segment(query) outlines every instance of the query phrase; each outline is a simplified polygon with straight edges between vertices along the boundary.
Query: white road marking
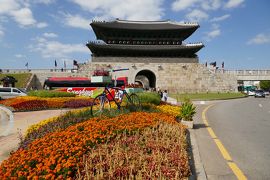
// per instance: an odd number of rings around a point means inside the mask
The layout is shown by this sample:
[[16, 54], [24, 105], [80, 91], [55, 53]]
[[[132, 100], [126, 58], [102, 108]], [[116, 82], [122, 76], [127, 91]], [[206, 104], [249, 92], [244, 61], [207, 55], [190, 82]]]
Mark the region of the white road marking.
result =
[[260, 105], [258, 106], [262, 108], [264, 106], [262, 104], [258, 104]]
[[205, 101], [200, 101], [200, 104], [205, 104]]

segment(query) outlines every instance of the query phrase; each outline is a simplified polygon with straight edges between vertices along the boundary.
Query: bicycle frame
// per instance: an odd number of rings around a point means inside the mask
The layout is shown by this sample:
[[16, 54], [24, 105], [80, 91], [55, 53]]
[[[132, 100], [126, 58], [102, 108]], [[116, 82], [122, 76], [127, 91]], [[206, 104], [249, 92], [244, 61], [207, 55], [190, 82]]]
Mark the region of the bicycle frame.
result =
[[[131, 111], [135, 111], [140, 109], [141, 106], [140, 103], [139, 97], [135, 94], [134, 93], [128, 94], [126, 90], [125, 89], [121, 89], [116, 87], [112, 87], [111, 89], [119, 90], [123, 92], [123, 94], [121, 94], [120, 100], [119, 102], [113, 93], [112, 94], [109, 87], [104, 87], [104, 89], [101, 94], [94, 98], [93, 102], [91, 106], [91, 113], [93, 116], [97, 114], [101, 114], [100, 115], [108, 110], [109, 112], [111, 108], [111, 106], [110, 102], [114, 101], [117, 106], [117, 108], [120, 112], [121, 108], [121, 105], [126, 95], [127, 100], [126, 98], [125, 101], [127, 101], [126, 107]], [[98, 106], [94, 107], [96, 106], [94, 105], [100, 105]]]
[[[116, 104], [118, 109], [122, 108], [121, 107], [121, 104], [123, 100], [123, 98], [120, 99], [122, 100], [118, 102], [112, 94], [107, 87], [105, 87], [103, 92], [101, 93], [105, 96], [110, 96], [112, 100], [109, 101], [114, 101]], [[130, 98], [127, 92], [125, 91], [127, 90], [123, 90], [118, 88], [112, 87], [111, 89], [119, 90], [123, 91], [123, 96], [125, 95], [128, 99], [129, 102], [130, 100]]]

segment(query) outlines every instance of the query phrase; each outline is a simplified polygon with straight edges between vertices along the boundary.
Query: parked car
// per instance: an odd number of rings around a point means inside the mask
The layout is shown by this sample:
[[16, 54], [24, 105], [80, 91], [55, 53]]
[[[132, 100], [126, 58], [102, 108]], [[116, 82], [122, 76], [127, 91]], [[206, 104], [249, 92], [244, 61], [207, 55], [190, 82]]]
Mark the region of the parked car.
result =
[[262, 90], [256, 90], [255, 93], [254, 97], [256, 98], [259, 97], [265, 97], [264, 91]]
[[20, 96], [27, 96], [27, 94], [19, 89], [18, 88], [8, 87], [1, 87], [0, 90], [0, 96], [2, 99], [6, 99], [15, 97]]
[[25, 88], [18, 88], [20, 91], [26, 94], [27, 94], [27, 89]]
[[251, 90], [246, 93], [250, 96], [254, 96], [255, 95], [255, 91], [253, 90]]
[[269, 96], [270, 94], [270, 92], [266, 90], [264, 90], [264, 92], [265, 96]]

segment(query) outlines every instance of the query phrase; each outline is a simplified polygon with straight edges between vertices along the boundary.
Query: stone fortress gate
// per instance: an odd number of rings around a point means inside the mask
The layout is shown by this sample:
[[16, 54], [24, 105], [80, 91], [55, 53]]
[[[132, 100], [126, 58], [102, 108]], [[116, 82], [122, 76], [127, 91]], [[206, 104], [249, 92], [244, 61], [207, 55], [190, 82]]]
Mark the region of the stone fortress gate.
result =
[[237, 81], [234, 75], [213, 72], [203, 65], [199, 63], [196, 53], [205, 46], [201, 43], [187, 44], [182, 42], [196, 31], [200, 26], [196, 23], [179, 23], [168, 21], [130, 21], [115, 19], [117, 20], [109, 22], [101, 21], [94, 21], [90, 24], [95, 34], [98, 41], [93, 41], [86, 43], [92, 54], [92, 61], [80, 67], [79, 72], [86, 76], [91, 76], [94, 70], [99, 69], [112, 69], [127, 68], [130, 70], [124, 71], [113, 72], [113, 77], [128, 76], [128, 83], [137, 83], [142, 84], [144, 88], [157, 88], [166, 89], [171, 93], [182, 92], [218, 92], [237, 91]]

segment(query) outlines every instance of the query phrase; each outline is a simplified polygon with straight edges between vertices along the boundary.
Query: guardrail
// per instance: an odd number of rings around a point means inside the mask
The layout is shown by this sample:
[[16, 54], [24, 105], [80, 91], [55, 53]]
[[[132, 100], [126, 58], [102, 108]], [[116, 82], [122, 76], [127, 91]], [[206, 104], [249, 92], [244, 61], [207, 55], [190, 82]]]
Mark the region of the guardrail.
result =
[[250, 76], [254, 76], [269, 75], [270, 77], [270, 70], [224, 70], [224, 73], [229, 74], [237, 75]]
[[64, 73], [68, 72], [75, 73], [79, 70], [77, 69], [65, 69], [59, 68], [61, 69], [2, 69], [1, 68], [0, 73], [49, 73], [56, 72], [60, 73], [64, 72]]

